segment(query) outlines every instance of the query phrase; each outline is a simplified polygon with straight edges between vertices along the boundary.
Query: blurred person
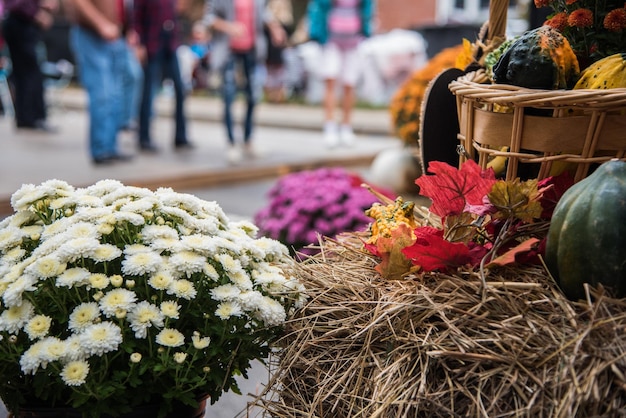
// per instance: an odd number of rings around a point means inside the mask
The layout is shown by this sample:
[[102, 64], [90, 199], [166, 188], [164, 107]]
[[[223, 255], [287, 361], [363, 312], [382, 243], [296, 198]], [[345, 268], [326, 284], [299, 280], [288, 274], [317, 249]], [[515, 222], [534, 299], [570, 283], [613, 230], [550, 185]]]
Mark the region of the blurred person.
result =
[[6, 15], [3, 25], [3, 34], [10, 55], [12, 66], [11, 78], [14, 86], [15, 98], [15, 122], [17, 128], [33, 129], [48, 132], [56, 132], [56, 128], [51, 127], [47, 122], [47, 113], [44, 95], [44, 80], [37, 51], [42, 39], [43, 32], [51, 27], [54, 21], [54, 14], [59, 6], [58, 0], [4, 0], [4, 6]]
[[140, 108], [138, 140], [140, 150], [144, 152], [155, 153], [159, 151], [158, 147], [152, 143], [150, 128], [153, 112], [153, 103], [155, 94], [163, 78], [171, 79], [175, 93], [175, 121], [174, 144], [175, 150], [188, 150], [195, 147], [188, 141], [187, 135], [186, 120], [184, 112], [185, 89], [181, 77], [179, 63], [176, 51], [180, 45], [179, 34], [179, 24], [176, 0], [134, 0], [134, 16], [133, 25], [146, 52], [146, 58], [143, 64], [144, 75], [143, 90]]
[[[284, 102], [286, 96], [285, 91], [285, 51], [288, 46], [286, 42], [278, 45], [274, 43], [269, 30], [265, 28], [265, 33], [268, 44], [268, 50], [266, 63], [267, 71], [265, 85], [265, 97], [267, 101], [274, 103]], [[267, 6], [271, 13], [284, 29], [287, 37], [291, 36], [295, 30], [292, 5], [290, 0], [268, 0]]]
[[136, 31], [132, 28], [133, 6], [134, 0], [123, 0], [124, 7], [122, 32], [125, 39], [125, 56], [124, 71], [122, 77], [123, 86], [122, 130], [137, 130], [138, 126], [139, 108], [143, 87], [143, 69], [140, 63], [145, 60], [145, 51], [141, 45]]
[[[239, 163], [243, 157], [252, 158], [257, 155], [252, 145], [253, 117], [257, 99], [256, 90], [257, 63], [266, 61], [267, 45], [263, 30], [267, 27], [275, 43], [282, 45], [285, 41], [285, 31], [266, 7], [266, 0], [206, 0], [205, 5], [205, 15], [203, 21], [212, 31], [212, 45], [211, 66], [222, 75], [222, 95], [224, 106], [224, 115], [223, 119], [226, 130], [229, 147], [227, 156], [231, 163]], [[231, 108], [238, 90], [236, 72], [238, 64], [242, 68], [243, 88], [247, 104], [243, 130], [242, 147], [235, 138], [233, 117]]]
[[67, 0], [67, 5], [72, 25], [70, 33], [70, 41], [77, 63], [80, 80], [87, 93], [89, 100], [89, 137], [90, 151], [93, 163], [98, 165], [131, 160], [130, 156], [119, 153], [117, 147], [117, 135], [123, 123], [122, 102], [123, 102], [122, 83], [120, 75], [124, 73], [127, 49], [122, 35], [123, 21], [123, 7], [122, 0]]
[[[320, 64], [321, 72], [325, 82], [324, 102], [324, 115], [325, 119], [323, 131], [325, 144], [330, 148], [340, 145], [351, 145], [355, 138], [351, 122], [352, 112], [355, 102], [355, 87], [361, 74], [361, 64], [358, 49], [359, 44], [373, 33], [373, 20], [375, 8], [375, 0], [311, 0], [308, 5], [307, 13], [310, 39], [319, 43], [322, 47], [322, 60]], [[342, 90], [341, 107], [343, 114], [339, 126], [335, 119], [337, 81], [341, 83]]]
[[188, 44], [183, 44], [177, 49], [177, 53], [182, 80], [186, 90], [190, 92], [196, 89], [202, 89], [207, 87], [208, 71], [209, 47], [210, 36], [205, 26], [200, 20], [193, 23]]

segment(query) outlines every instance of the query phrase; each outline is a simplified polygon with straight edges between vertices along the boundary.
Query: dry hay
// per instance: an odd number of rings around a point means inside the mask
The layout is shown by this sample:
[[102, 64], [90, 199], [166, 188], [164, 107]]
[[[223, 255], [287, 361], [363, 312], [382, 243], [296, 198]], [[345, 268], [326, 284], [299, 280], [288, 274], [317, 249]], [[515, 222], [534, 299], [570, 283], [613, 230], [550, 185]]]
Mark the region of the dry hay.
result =
[[310, 301], [288, 325], [288, 329], [273, 360], [276, 371], [265, 392], [254, 402], [266, 416], [339, 418], [372, 417], [510, 417], [514, 416], [559, 417], [626, 416], [626, 300], [611, 299], [600, 289], [588, 289], [588, 301], [577, 303], [569, 302], [542, 268], [506, 269], [488, 272], [486, 288], [476, 272], [459, 272], [453, 275], [431, 274], [400, 281], [384, 281], [374, 270], [377, 260], [351, 243], [327, 240], [320, 245], [322, 252], [297, 266], [295, 273], [305, 284], [311, 295]]

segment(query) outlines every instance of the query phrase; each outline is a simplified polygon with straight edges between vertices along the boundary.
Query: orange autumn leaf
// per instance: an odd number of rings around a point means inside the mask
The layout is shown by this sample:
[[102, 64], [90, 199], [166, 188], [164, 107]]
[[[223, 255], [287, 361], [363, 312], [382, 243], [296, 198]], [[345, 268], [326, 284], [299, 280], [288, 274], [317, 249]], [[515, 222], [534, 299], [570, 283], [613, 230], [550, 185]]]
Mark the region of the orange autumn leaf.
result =
[[541, 241], [536, 238], [530, 238], [512, 248], [506, 252], [490, 262], [486, 267], [501, 266], [510, 265], [516, 263], [518, 255], [522, 255], [534, 250], [537, 244]]

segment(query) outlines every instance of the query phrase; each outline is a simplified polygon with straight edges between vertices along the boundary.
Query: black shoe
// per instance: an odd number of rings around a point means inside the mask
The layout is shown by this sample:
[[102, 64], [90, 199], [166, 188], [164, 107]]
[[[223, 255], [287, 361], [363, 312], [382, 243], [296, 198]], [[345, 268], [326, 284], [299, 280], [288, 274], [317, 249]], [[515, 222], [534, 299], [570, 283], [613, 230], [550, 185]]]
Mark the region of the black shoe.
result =
[[187, 141], [188, 142], [176, 142], [174, 147], [176, 151], [185, 151], [192, 150], [196, 148], [194, 144]]
[[155, 154], [160, 152], [160, 149], [155, 145], [151, 143], [140, 143], [140, 144], [139, 148], [141, 152], [146, 153]]
[[94, 157], [92, 162], [96, 165], [108, 165], [113, 164], [117, 162], [126, 162], [131, 160], [133, 156], [122, 154], [114, 154], [98, 157]]
[[59, 129], [57, 127], [50, 125], [44, 120], [39, 120], [33, 123], [17, 123], [17, 129], [27, 129], [51, 134], [58, 133]]

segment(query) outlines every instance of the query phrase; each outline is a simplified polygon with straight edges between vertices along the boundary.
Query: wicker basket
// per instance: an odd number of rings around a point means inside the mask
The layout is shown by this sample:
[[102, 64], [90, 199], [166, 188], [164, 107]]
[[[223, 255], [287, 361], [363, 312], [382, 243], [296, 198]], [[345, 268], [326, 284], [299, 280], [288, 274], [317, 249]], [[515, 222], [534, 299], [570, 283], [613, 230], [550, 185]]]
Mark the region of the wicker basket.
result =
[[[506, 176], [508, 180], [516, 178], [521, 164], [530, 163], [538, 165], [532, 172], [539, 180], [552, 174], [555, 161], [570, 163], [574, 171], [575, 182], [587, 176], [592, 164], [599, 163], [615, 158], [626, 160], [626, 88], [603, 90], [549, 90], [529, 89], [500, 84], [481, 84], [485, 77], [478, 71], [464, 76], [450, 83], [449, 88], [456, 97], [460, 132], [458, 136], [460, 141], [459, 152], [461, 164], [467, 158], [476, 159], [484, 169], [491, 158], [499, 156], [508, 158]], [[505, 2], [493, 0], [490, 13], [500, 21], [506, 14], [506, 7], [501, 7]]]
[[506, 179], [517, 178], [519, 163], [540, 163], [537, 177], [541, 179], [550, 175], [553, 162], [562, 161], [576, 164], [575, 181], [579, 181], [586, 176], [592, 163], [600, 163], [616, 157], [626, 161], [626, 89], [596, 90], [544, 90], [526, 89], [508, 85], [482, 84], [471, 81], [479, 75], [471, 73], [452, 82], [450, 88], [457, 98], [457, 107], [460, 130], [459, 134], [461, 162], [468, 158], [475, 158], [477, 152], [479, 164], [485, 168], [490, 157], [502, 156], [508, 158]]

